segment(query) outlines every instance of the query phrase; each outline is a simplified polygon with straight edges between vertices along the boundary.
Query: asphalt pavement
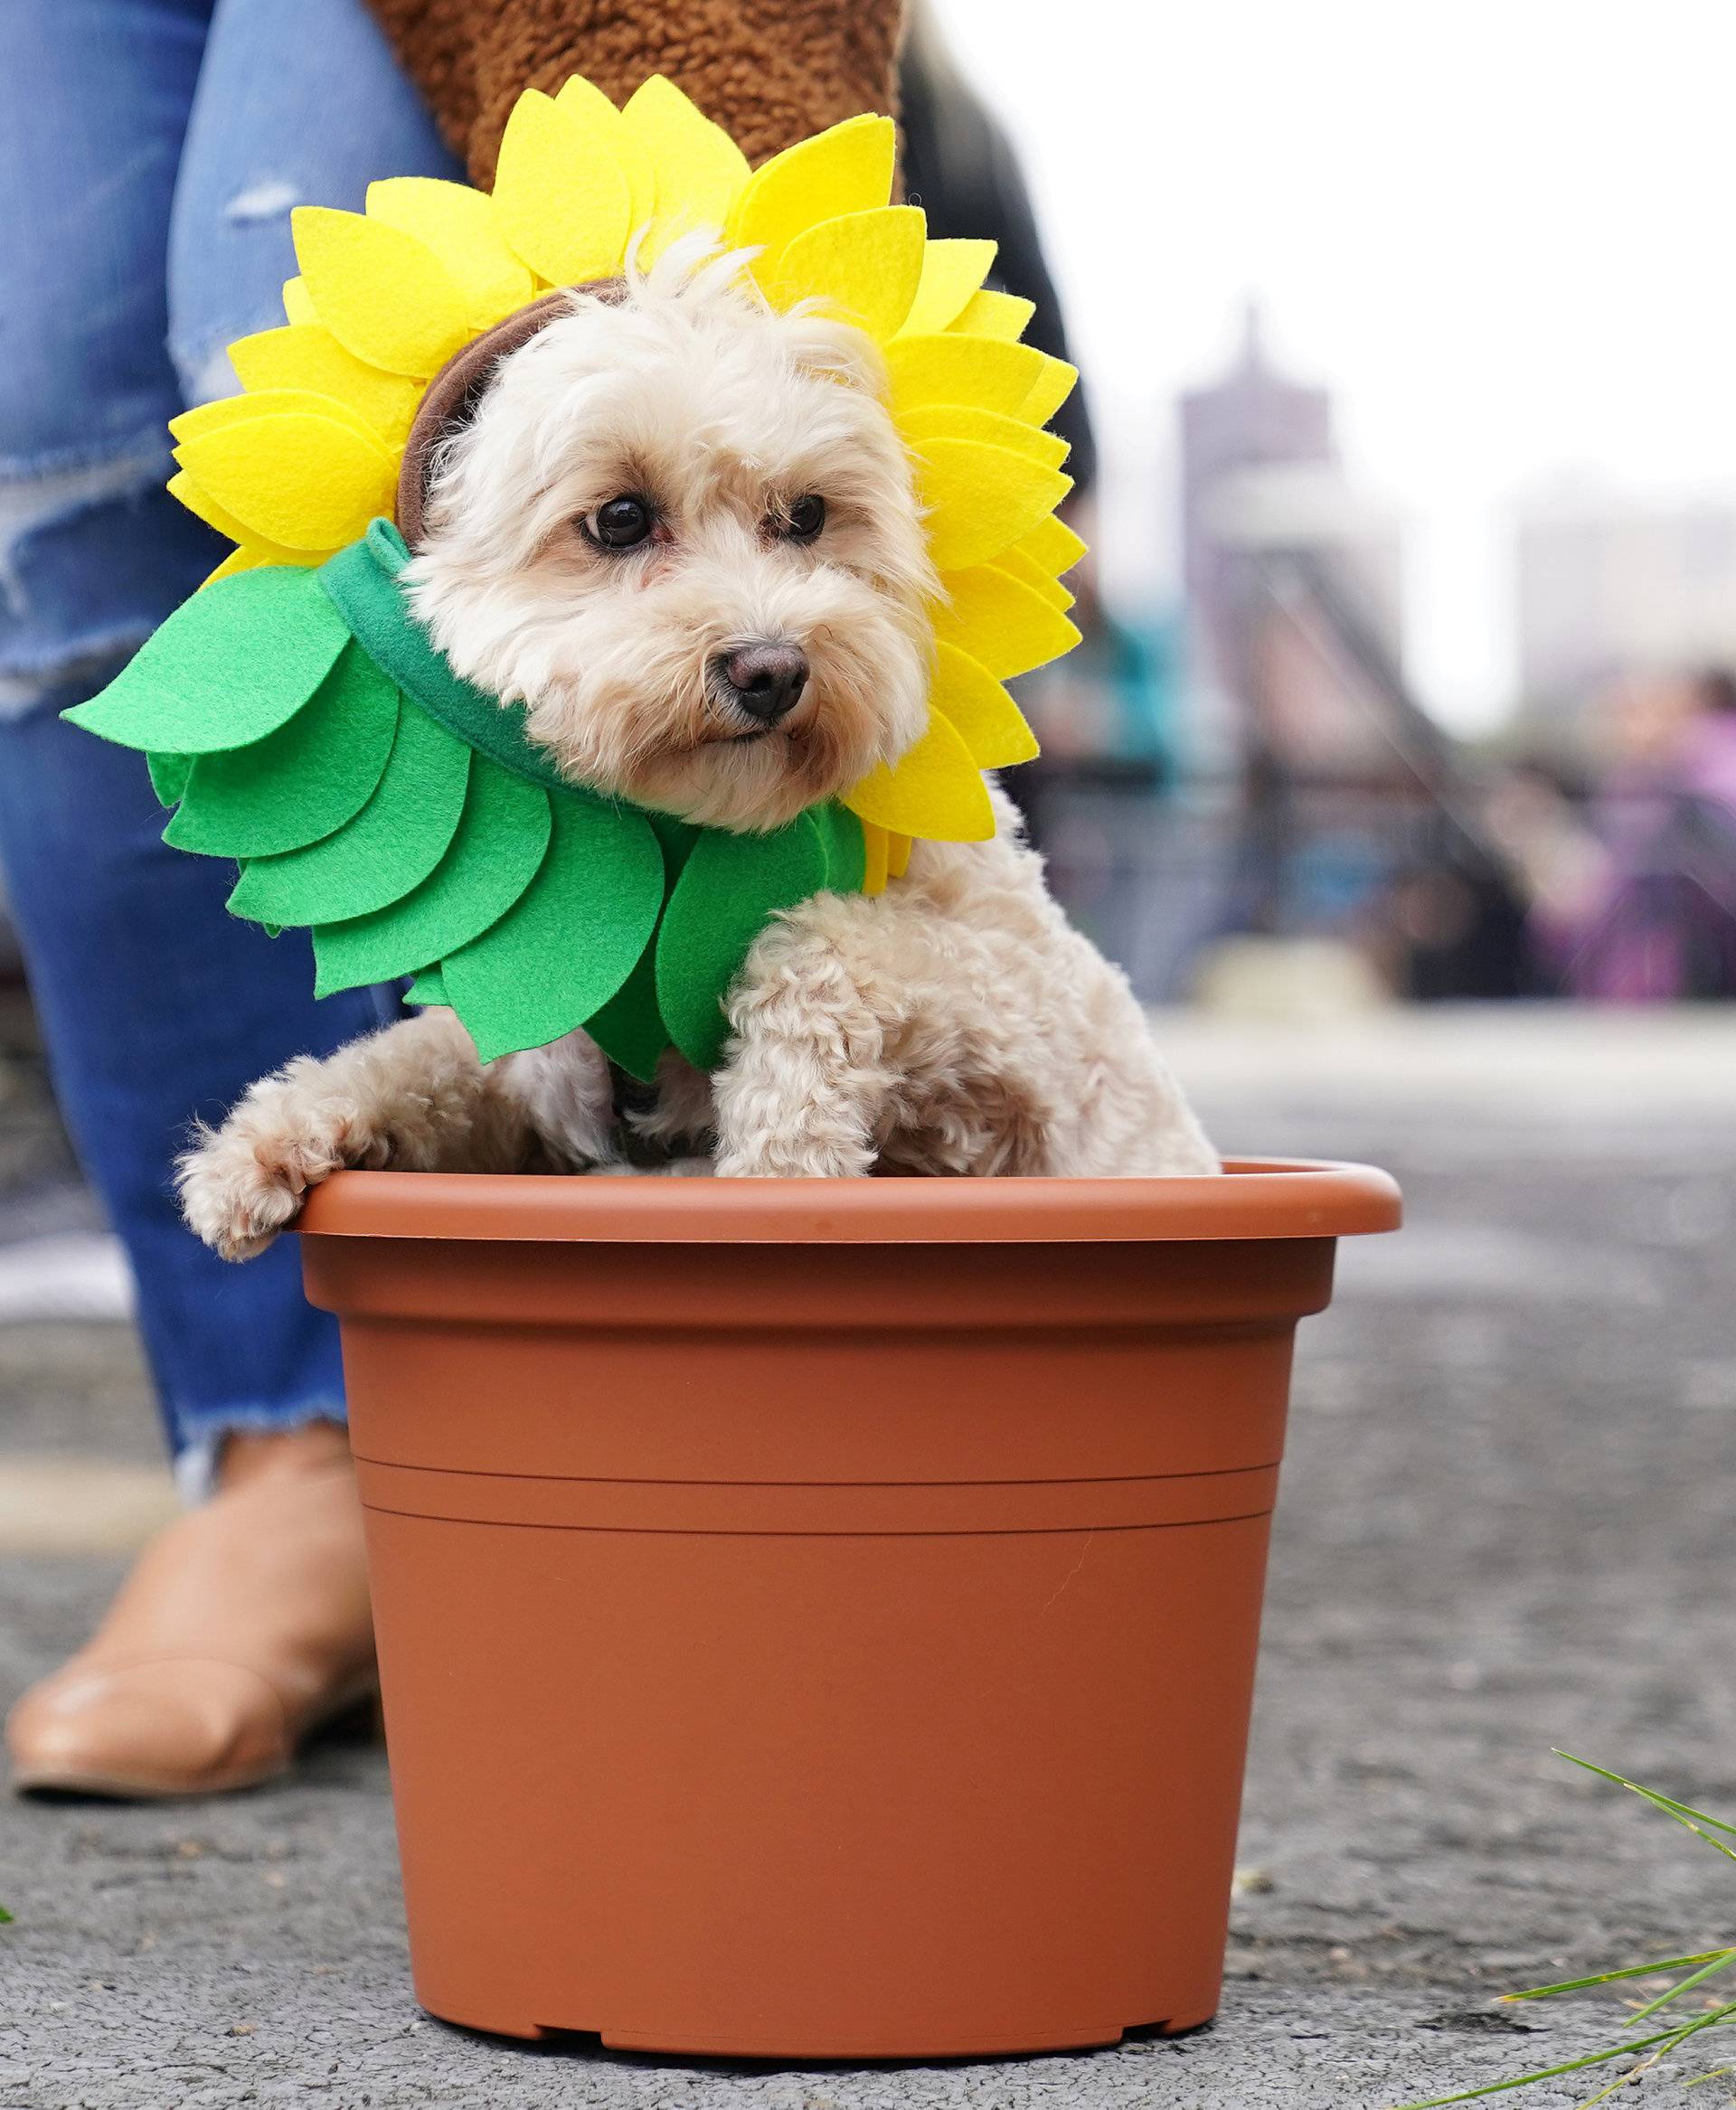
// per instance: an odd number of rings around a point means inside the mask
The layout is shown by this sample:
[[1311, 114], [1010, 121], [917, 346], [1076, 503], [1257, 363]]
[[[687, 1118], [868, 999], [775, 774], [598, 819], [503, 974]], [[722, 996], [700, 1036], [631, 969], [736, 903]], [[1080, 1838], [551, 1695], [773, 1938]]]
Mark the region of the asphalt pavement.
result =
[[[17, 1916], [0, 1934], [0, 2106], [47, 2110], [295, 2104], [564, 2110], [577, 2105], [861, 2110], [939, 2105], [1365, 2110], [1569, 2058], [1609, 2039], [1627, 2014], [1609, 1993], [1546, 2010], [1498, 2008], [1500, 1991], [1736, 1940], [1736, 1868], [1655, 1813], [1551, 1756], [1560, 1746], [1736, 1819], [1731, 1484], [1736, 1458], [1736, 1014], [1627, 1019], [1522, 1013], [1380, 1015], [1302, 1028], [1261, 1019], [1165, 1021], [1164, 1031], [1220, 1142], [1239, 1151], [1367, 1156], [1406, 1184], [1408, 1229], [1345, 1251], [1334, 1310], [1304, 1328], [1277, 1535], [1225, 2005], [1208, 2031], [1081, 2057], [870, 2070], [729, 2068], [613, 2055], [583, 2041], [532, 2049], [476, 2039], [420, 2016], [410, 1992], [383, 1755], [364, 1738], [326, 1742], [289, 1785], [212, 1805], [0, 1805], [0, 1898]], [[75, 1646], [124, 1566], [125, 1550], [168, 1504], [118, 1276], [19, 1056], [0, 1108], [0, 1700]], [[1736, 2079], [1678, 2087], [1719, 2061], [1715, 2037], [1625, 2100], [1728, 2101]], [[1585, 2100], [1594, 2081], [1504, 2098], [1540, 2107]]]

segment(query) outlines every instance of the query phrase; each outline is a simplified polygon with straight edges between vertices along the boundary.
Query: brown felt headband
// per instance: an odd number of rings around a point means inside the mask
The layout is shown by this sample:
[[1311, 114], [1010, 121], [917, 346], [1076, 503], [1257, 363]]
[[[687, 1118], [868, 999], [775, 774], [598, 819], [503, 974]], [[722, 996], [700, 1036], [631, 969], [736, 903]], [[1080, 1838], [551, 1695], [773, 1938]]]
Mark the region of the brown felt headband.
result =
[[498, 364], [555, 320], [572, 312], [572, 294], [585, 294], [615, 306], [627, 297], [625, 281], [613, 279], [555, 289], [512, 315], [463, 347], [434, 376], [421, 400], [406, 440], [396, 495], [397, 525], [412, 552], [420, 542], [437, 446], [464, 428], [474, 416]]

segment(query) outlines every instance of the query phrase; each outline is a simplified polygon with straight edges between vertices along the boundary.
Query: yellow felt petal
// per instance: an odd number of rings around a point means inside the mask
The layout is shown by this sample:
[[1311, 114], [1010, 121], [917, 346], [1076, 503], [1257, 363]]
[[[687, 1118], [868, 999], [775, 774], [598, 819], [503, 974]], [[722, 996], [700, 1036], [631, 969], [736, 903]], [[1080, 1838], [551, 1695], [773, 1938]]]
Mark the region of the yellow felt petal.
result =
[[360, 537], [374, 516], [391, 512], [396, 482], [394, 459], [383, 447], [330, 418], [296, 411], [238, 423], [194, 436], [176, 450], [176, 458], [213, 501], [241, 522], [250, 538], [309, 551], [335, 550]]
[[987, 289], [976, 291], [949, 325], [954, 330], [1006, 341], [1017, 341], [1035, 314], [1035, 304], [1022, 297]]
[[865, 861], [863, 891], [872, 897], [883, 893], [888, 873], [889, 836], [886, 830], [865, 821], [863, 824]]
[[1039, 751], [1038, 741], [1010, 694], [980, 664], [953, 645], [938, 644], [930, 702], [959, 732], [977, 766], [984, 768], [1010, 767], [1033, 759]]
[[890, 118], [863, 114], [783, 150], [755, 171], [734, 204], [728, 231], [732, 244], [762, 250], [754, 272], [763, 287], [776, 284], [776, 268], [784, 248], [798, 234], [824, 221], [886, 205], [891, 195], [896, 146], [895, 127]]
[[888, 839], [888, 878], [902, 878], [908, 870], [912, 846], [912, 838], [907, 834], [889, 831]]
[[257, 551], [239, 546], [200, 582], [202, 588], [244, 571], [274, 563], [275, 560]]
[[1059, 610], [1064, 613], [1073, 606], [1076, 597], [1017, 546], [1002, 551], [995, 560], [995, 564], [1039, 593]]
[[317, 320], [312, 299], [302, 278], [297, 276], [285, 281], [282, 287], [282, 300], [287, 320], [291, 325], [315, 324]]
[[922, 406], [943, 403], [976, 406], [1008, 415], [1017, 415], [1043, 375], [1043, 354], [1029, 346], [948, 334], [902, 336], [886, 349], [893, 409], [898, 415]]
[[260, 562], [285, 565], [304, 565], [323, 560], [324, 552], [301, 551], [263, 540], [204, 491], [184, 469], [180, 469], [168, 480], [167, 490], [178, 502], [221, 534], [250, 551]]
[[994, 261], [998, 245], [987, 240], [939, 240], [928, 242], [920, 282], [910, 313], [902, 325], [907, 334], [943, 332], [952, 325], [977, 290]]
[[356, 357], [392, 372], [426, 380], [472, 335], [467, 306], [458, 283], [428, 245], [400, 230], [358, 214], [321, 207], [298, 207], [291, 217], [297, 255], [319, 321]]
[[919, 493], [928, 514], [925, 524], [931, 558], [941, 570], [967, 568], [989, 560], [1026, 533], [1071, 491], [1071, 479], [1012, 449], [967, 439], [938, 438], [923, 441], [912, 454]]
[[641, 259], [646, 262], [675, 236], [701, 225], [722, 229], [750, 174], [744, 155], [722, 128], [704, 117], [681, 89], [659, 74], [640, 84], [621, 113], [627, 126], [643, 143], [656, 169], [657, 227]]
[[534, 287], [530, 272], [508, 247], [500, 229], [491, 197], [467, 185], [440, 179], [415, 176], [385, 179], [370, 184], [366, 195], [366, 216], [417, 239], [433, 252], [461, 290], [474, 331], [487, 329], [531, 300]]
[[593, 123], [609, 145], [627, 180], [629, 198], [629, 235], [646, 226], [655, 217], [657, 200], [657, 179], [655, 165], [645, 141], [602, 90], [584, 78], [576, 75], [570, 78], [553, 98], [557, 109]]
[[936, 640], [955, 645], [999, 679], [1009, 679], [1061, 656], [1080, 641], [1080, 632], [1062, 612], [1005, 570], [992, 563], [962, 571], [942, 579], [949, 600], [932, 611]]
[[1071, 394], [1079, 378], [1077, 369], [1067, 363], [1046, 354], [1037, 354], [1042, 361], [1042, 370], [1024, 400], [1019, 408], [1018, 414], [1035, 425], [1045, 425]]
[[1074, 567], [1087, 553], [1088, 545], [1069, 525], [1058, 518], [1051, 517], [1038, 524], [1016, 547], [1052, 577], [1058, 578]]
[[893, 335], [908, 316], [922, 273], [926, 231], [925, 214], [912, 207], [883, 207], [825, 221], [796, 237], [785, 249], [777, 267], [776, 305], [787, 307], [806, 297], [826, 298], [880, 343]]
[[845, 795], [844, 803], [864, 821], [924, 839], [961, 842], [987, 840], [995, 834], [994, 813], [983, 778], [959, 732], [946, 717], [932, 713], [927, 731], [893, 768], [880, 765]]
[[318, 324], [289, 325], [241, 338], [229, 345], [230, 357], [244, 389], [252, 393], [283, 389], [332, 397], [363, 418], [392, 445], [402, 444], [421, 394], [414, 381], [385, 372], [355, 358]]
[[1051, 469], [1059, 469], [1071, 449], [1062, 438], [1016, 419], [973, 406], [951, 404], [923, 405], [901, 414], [898, 424], [907, 440], [916, 442], [942, 438], [971, 439], [1012, 449]]
[[385, 445], [379, 432], [361, 413], [335, 397], [312, 390], [286, 388], [219, 398], [180, 413], [169, 420], [168, 430], [176, 440], [184, 441], [269, 417], [298, 414], [325, 419], [349, 429], [375, 446]]
[[558, 286], [582, 284], [618, 274], [631, 227], [631, 193], [627, 177], [603, 128], [594, 117], [561, 108], [537, 90], [525, 90], [513, 108], [501, 142], [494, 197], [502, 229], [514, 251], [545, 280]]

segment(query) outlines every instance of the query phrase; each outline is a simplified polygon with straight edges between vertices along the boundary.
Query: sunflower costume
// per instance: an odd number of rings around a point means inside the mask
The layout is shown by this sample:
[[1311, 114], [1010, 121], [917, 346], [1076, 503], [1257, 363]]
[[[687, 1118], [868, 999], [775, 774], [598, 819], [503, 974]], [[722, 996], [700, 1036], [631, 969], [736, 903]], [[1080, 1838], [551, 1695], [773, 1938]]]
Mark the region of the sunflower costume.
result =
[[[1068, 491], [1063, 443], [1045, 429], [1073, 384], [1073, 369], [1021, 343], [1030, 305], [985, 288], [993, 243], [928, 240], [921, 211], [892, 203], [895, 137], [890, 118], [858, 116], [785, 149], [758, 168], [667, 80], [654, 76], [619, 108], [583, 79], [518, 99], [502, 137], [494, 193], [422, 177], [373, 184], [363, 214], [303, 207], [293, 217], [299, 275], [284, 287], [286, 323], [231, 347], [244, 392], [176, 418], [175, 495], [237, 547], [102, 693], [66, 715], [93, 733], [146, 751], [174, 845], [241, 863], [230, 909], [268, 926], [311, 928], [320, 993], [412, 975], [411, 1001], [452, 1004], [486, 1060], [586, 1027], [614, 1061], [644, 1079], [669, 1044], [703, 1069], [716, 1064], [727, 1031], [722, 1002], [754, 937], [773, 915], [823, 890], [879, 891], [903, 871], [912, 840], [986, 840], [995, 825], [981, 771], [1029, 759], [1037, 744], [1002, 682], [1056, 657], [1078, 640], [1061, 579], [1084, 547], [1053, 513]], [[702, 226], [750, 254], [750, 276], [775, 309], [818, 299], [866, 330], [883, 349], [892, 414], [910, 455], [931, 554], [942, 579], [928, 730], [904, 757], [770, 834], [702, 828], [600, 796], [564, 781], [523, 732], [523, 712], [461, 681], [413, 617], [397, 579], [410, 553], [394, 519], [414, 528], [401, 475], [419, 410], [552, 289], [609, 280]]]

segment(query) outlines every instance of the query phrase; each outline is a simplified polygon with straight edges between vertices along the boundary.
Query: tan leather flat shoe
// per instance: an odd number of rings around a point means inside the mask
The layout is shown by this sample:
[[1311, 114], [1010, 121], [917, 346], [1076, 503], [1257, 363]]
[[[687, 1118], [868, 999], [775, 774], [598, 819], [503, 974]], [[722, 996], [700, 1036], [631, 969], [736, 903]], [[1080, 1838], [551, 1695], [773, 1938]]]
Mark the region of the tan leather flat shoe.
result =
[[184, 1796], [248, 1787], [283, 1773], [307, 1734], [375, 1690], [373, 1651], [359, 1506], [344, 1431], [327, 1423], [278, 1436], [234, 1438], [225, 1450], [217, 1494], [164, 1531], [145, 1552], [90, 1642], [63, 1667], [23, 1696], [5, 1726], [14, 1789], [136, 1797]]

